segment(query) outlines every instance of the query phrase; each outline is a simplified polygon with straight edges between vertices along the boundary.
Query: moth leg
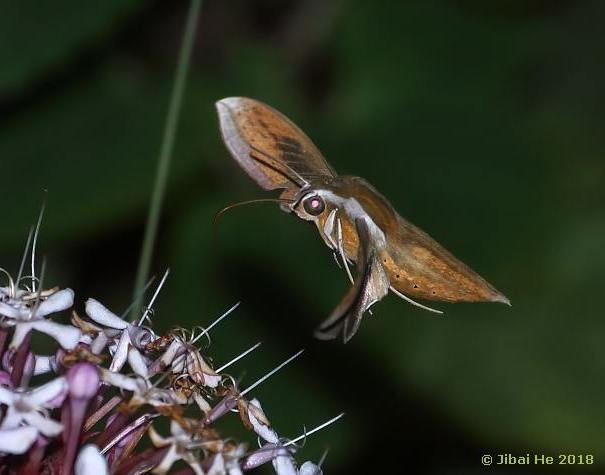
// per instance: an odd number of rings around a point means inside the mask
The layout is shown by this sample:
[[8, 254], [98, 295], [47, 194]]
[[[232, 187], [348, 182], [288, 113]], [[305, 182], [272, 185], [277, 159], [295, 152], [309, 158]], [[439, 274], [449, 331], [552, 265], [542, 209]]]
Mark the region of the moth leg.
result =
[[328, 216], [324, 224], [323, 229], [323, 233], [327, 241], [332, 250], [337, 250], [337, 245], [333, 238], [334, 228], [334, 224], [336, 216], [338, 209], [333, 209]]
[[332, 254], [335, 261], [337, 265], [341, 270], [342, 268], [337, 252], [333, 252]]
[[[355, 284], [354, 279], [351, 272], [347, 262], [347, 259], [344, 253], [343, 245], [342, 244], [343, 240], [342, 231], [342, 227], [340, 218], [338, 218], [338, 249], [345, 268], [349, 279], [351, 284], [353, 285]], [[368, 314], [373, 315], [372, 309], [368, 309]]]
[[334, 230], [334, 224], [336, 216], [338, 209], [336, 208], [331, 211], [326, 220], [323, 227], [323, 235], [327, 245], [333, 252], [333, 257], [338, 267], [342, 269], [342, 267], [338, 258], [337, 249], [338, 247], [335, 241], [333, 236]]
[[417, 302], [409, 297], [398, 291], [392, 287], [390, 287], [390, 290], [395, 294], [404, 300], [413, 305], [428, 311], [438, 314], [443, 314], [444, 312], [424, 305]]
[[349, 279], [352, 285], [356, 284], [355, 283], [347, 261], [346, 254], [345, 256], [343, 245], [343, 241], [342, 226], [340, 218], [338, 218], [337, 223], [337, 230], [338, 250], [342, 260]]

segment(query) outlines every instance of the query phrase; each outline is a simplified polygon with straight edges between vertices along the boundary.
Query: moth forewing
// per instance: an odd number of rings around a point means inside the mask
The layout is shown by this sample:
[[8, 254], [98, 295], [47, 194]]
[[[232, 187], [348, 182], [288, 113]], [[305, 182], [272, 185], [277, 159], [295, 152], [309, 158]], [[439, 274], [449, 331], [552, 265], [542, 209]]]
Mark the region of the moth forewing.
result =
[[249, 175], [263, 188], [267, 190], [279, 189], [298, 190], [312, 179], [322, 176], [336, 176], [313, 142], [298, 127], [282, 114], [269, 106], [253, 99], [242, 97], [230, 97], [221, 100], [216, 103], [220, 126], [224, 142], [232, 156]]

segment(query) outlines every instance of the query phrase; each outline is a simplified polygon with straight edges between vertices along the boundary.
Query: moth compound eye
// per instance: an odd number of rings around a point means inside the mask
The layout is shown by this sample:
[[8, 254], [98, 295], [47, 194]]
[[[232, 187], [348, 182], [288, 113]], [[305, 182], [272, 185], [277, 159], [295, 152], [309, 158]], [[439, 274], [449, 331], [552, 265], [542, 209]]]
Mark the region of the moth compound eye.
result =
[[313, 216], [317, 216], [322, 213], [325, 209], [325, 204], [322, 198], [318, 195], [312, 195], [304, 200], [303, 205], [305, 211], [309, 214]]

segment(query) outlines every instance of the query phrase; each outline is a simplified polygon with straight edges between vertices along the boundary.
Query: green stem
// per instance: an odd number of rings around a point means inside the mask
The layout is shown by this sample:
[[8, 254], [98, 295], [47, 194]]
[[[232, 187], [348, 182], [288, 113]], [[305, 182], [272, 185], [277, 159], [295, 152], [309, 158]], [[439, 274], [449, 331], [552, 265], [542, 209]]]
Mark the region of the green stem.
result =
[[169, 109], [165, 125], [154, 186], [149, 209], [133, 295], [135, 304], [131, 316], [132, 321], [138, 318], [141, 309], [143, 296], [142, 291], [148, 279], [152, 256], [157, 234], [157, 230], [171, 161], [185, 87], [186, 77], [188, 72], [202, 0], [191, 0], [187, 18], [187, 23], [180, 50], [175, 79], [171, 95]]

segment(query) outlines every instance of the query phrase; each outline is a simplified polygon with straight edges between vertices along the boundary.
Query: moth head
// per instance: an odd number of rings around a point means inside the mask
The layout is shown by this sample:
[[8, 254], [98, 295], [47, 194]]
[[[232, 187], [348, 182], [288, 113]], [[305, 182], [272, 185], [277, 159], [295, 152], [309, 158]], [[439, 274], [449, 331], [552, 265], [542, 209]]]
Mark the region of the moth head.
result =
[[323, 214], [329, 212], [332, 207], [321, 190], [307, 189], [292, 206], [292, 211], [300, 218], [307, 221], [318, 221]]

